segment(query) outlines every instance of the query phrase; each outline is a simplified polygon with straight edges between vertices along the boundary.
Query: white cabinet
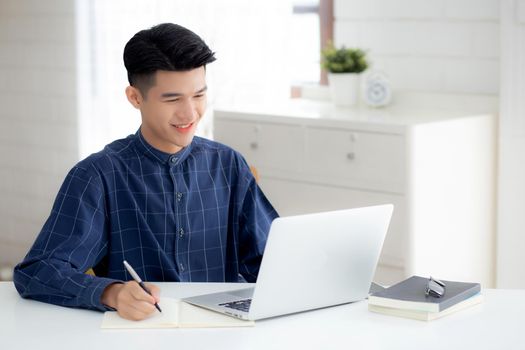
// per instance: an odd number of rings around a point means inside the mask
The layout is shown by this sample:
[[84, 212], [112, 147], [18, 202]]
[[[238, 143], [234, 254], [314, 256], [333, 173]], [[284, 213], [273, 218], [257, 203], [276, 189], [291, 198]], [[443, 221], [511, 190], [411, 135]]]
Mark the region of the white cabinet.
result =
[[495, 139], [494, 117], [488, 114], [473, 114], [469, 112], [425, 110], [414, 111], [399, 109], [381, 110], [355, 109], [338, 109], [328, 104], [291, 102], [285, 106], [270, 109], [253, 106], [246, 108], [224, 108], [215, 110], [214, 136], [217, 141], [227, 144], [241, 152], [250, 164], [258, 168], [261, 187], [281, 215], [290, 215], [386, 203], [395, 204], [394, 213], [381, 256], [375, 281], [389, 284], [413, 274], [430, 275], [441, 279], [477, 281], [489, 288], [494, 283]]
[[319, 175], [326, 179], [330, 183], [335, 182], [347, 187], [366, 188], [372, 190], [386, 191], [396, 193], [403, 193], [404, 189], [405, 169], [399, 166], [399, 162], [403, 162], [405, 155], [405, 140], [402, 136], [395, 134], [364, 132], [353, 129], [345, 129], [305, 127], [305, 138], [306, 150], [305, 154], [306, 166], [306, 172]]

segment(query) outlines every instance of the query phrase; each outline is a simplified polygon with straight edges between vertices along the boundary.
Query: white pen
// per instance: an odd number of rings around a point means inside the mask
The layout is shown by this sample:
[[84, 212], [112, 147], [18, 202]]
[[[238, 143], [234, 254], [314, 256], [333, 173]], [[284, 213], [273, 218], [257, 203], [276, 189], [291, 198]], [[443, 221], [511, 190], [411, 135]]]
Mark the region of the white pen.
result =
[[[143, 282], [139, 276], [136, 272], [128, 262], [124, 260], [123, 263], [126, 269], [130, 274], [135, 281], [139, 284], [144, 291], [150, 295], [152, 295], [150, 291], [148, 290]], [[155, 306], [159, 312], [163, 312], [162, 311], [157, 303], [154, 303]]]

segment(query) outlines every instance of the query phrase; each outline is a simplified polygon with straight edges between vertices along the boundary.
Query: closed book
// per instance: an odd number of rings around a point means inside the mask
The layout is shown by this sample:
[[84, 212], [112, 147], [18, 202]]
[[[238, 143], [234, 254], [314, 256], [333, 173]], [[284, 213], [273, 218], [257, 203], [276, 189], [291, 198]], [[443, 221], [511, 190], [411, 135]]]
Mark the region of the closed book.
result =
[[178, 299], [166, 298], [161, 298], [159, 304], [162, 308], [162, 312], [155, 312], [149, 318], [139, 321], [132, 321], [120, 317], [117, 312], [111, 311], [105, 312], [101, 328], [106, 329], [130, 329], [163, 328], [204, 328], [227, 327], [252, 327], [255, 325], [254, 321], [246, 321], [211, 311], [189, 304]]
[[483, 301], [483, 295], [478, 293], [478, 294], [471, 297], [448, 308], [440, 312], [417, 311], [415, 310], [399, 309], [393, 308], [374, 305], [368, 305], [369, 311], [394, 316], [419, 320], [428, 321], [434, 320], [451, 314], [478, 304]]
[[433, 312], [436, 313], [447, 309], [477, 294], [481, 291], [481, 287], [479, 283], [474, 283], [451, 281], [443, 281], [446, 286], [445, 294], [441, 297], [427, 296], [425, 292], [428, 282], [428, 278], [417, 276], [413, 276], [392, 286], [369, 296], [369, 305], [373, 305], [398, 309]]

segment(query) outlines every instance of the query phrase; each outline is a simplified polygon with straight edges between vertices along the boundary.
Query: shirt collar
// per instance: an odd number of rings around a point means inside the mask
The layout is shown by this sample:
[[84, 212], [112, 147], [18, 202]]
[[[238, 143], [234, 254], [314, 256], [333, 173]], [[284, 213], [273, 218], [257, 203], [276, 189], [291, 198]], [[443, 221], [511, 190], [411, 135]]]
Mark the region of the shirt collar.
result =
[[193, 143], [193, 141], [187, 146], [182, 149], [178, 152], [172, 154], [161, 151], [155, 148], [149, 144], [143, 136], [139, 127], [135, 135], [136, 137], [135, 143], [137, 148], [143, 153], [150, 158], [162, 164], [168, 164], [171, 166], [177, 165], [184, 161], [188, 156], [190, 154]]

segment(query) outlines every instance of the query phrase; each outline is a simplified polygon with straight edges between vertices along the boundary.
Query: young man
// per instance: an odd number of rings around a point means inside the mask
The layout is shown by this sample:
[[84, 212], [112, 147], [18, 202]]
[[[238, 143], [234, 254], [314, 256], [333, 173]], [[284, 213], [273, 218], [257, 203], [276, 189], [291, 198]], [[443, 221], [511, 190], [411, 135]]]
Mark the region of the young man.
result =
[[[104, 149], [79, 162], [68, 174], [57, 196], [51, 214], [25, 259], [14, 270], [14, 283], [21, 296], [64, 306], [103, 310], [116, 309], [121, 316], [129, 319], [140, 320], [157, 311], [154, 305], [159, 299], [159, 288], [149, 284], [152, 294], [144, 292], [125, 270], [122, 260], [127, 260], [144, 281], [232, 282], [256, 280], [270, 225], [277, 214], [257, 185], [246, 162], [239, 153], [221, 144], [194, 136], [196, 128], [206, 109], [206, 65], [214, 61], [214, 54], [198, 35], [176, 24], [163, 24], [139, 32], [127, 44], [124, 51], [124, 60], [130, 85], [126, 89], [127, 100], [141, 112], [142, 123], [137, 133], [107, 145]], [[97, 277], [84, 273], [92, 267]]]

